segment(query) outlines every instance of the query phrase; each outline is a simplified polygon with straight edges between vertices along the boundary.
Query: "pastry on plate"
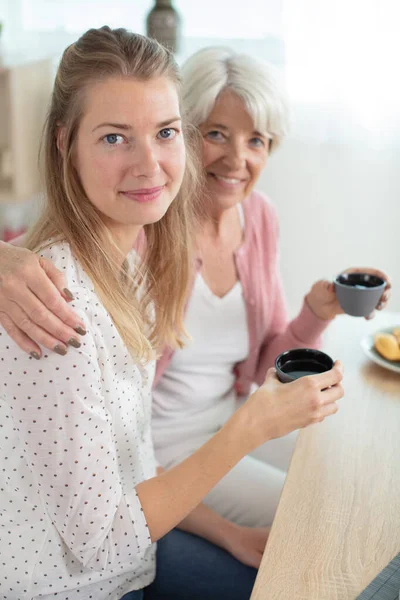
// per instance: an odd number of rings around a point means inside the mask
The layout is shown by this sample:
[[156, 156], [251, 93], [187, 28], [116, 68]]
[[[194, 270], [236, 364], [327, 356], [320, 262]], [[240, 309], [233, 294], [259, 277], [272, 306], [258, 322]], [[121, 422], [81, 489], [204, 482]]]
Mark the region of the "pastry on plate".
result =
[[374, 346], [378, 353], [388, 360], [393, 361], [400, 361], [400, 327], [394, 329], [392, 333], [379, 333], [375, 334], [374, 339]]

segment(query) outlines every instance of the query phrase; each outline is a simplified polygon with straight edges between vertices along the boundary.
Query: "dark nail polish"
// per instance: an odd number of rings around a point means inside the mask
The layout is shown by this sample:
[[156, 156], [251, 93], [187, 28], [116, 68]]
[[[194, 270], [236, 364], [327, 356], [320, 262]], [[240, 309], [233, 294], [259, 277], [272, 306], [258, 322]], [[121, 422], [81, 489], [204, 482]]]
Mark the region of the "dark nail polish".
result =
[[75, 327], [74, 330], [79, 334], [83, 336], [84, 334], [85, 336], [87, 332], [86, 331], [83, 327], [79, 326], [77, 327]]
[[81, 347], [81, 343], [76, 339], [74, 338], [70, 338], [68, 341], [68, 345], [73, 346], [71, 347], [79, 348]]
[[64, 288], [63, 291], [66, 297], [70, 300], [74, 300], [74, 296], [73, 295], [68, 288]]
[[60, 345], [56, 345], [53, 350], [57, 353], [62, 356], [65, 356], [67, 353], [67, 348], [65, 347]]
[[35, 359], [38, 360], [40, 360], [41, 356], [37, 352], [33, 351], [31, 353], [30, 351], [30, 356]]

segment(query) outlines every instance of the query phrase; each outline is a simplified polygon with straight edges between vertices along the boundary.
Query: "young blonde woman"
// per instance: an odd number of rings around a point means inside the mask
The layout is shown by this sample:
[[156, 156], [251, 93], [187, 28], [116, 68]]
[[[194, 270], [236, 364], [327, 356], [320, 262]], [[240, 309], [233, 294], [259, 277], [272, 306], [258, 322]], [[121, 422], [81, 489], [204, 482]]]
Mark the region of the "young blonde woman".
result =
[[[171, 55], [155, 42], [126, 31], [106, 28], [88, 31], [65, 51], [56, 77], [44, 139], [46, 207], [24, 243], [47, 269], [50, 260], [69, 282], [68, 296], [78, 319], [68, 341], [72, 350], [65, 354], [66, 345], [57, 344], [52, 353], [40, 348], [40, 355], [28, 355], [3, 333], [0, 337], [1, 380], [0, 385], [0, 596], [12, 599], [44, 598], [113, 600], [168, 599], [249, 598], [256, 571], [205, 540], [179, 532], [168, 533], [177, 525], [195, 533], [206, 508], [199, 503], [214, 485], [247, 454], [268, 440], [323, 419], [337, 411], [336, 401], [343, 396], [341, 367], [337, 363], [332, 371], [283, 386], [271, 370], [262, 386], [223, 425], [221, 429], [184, 462], [157, 476], [150, 426], [154, 353], [163, 346], [181, 347], [184, 336], [182, 317], [192, 262], [190, 251], [191, 206], [198, 184], [193, 163], [190, 136], [181, 120], [177, 69]], [[140, 259], [131, 249], [143, 228], [148, 243]], [[159, 539], [157, 578], [155, 557]]]
[[[271, 202], [254, 188], [270, 154], [278, 148], [287, 128], [287, 103], [271, 67], [262, 62], [225, 48], [208, 48], [197, 53], [183, 65], [183, 103], [188, 120], [199, 129], [203, 139], [203, 163], [206, 175], [206, 187], [202, 201], [204, 215], [196, 236], [196, 273], [185, 315], [185, 326], [193, 339], [182, 349], [166, 348], [157, 365], [153, 402], [153, 435], [157, 460], [167, 469], [183, 460], [209, 439], [233, 414], [241, 398], [247, 397], [252, 383], [260, 385], [278, 353], [293, 346], [320, 346], [320, 334], [341, 311], [331, 283], [318, 281], [306, 296], [298, 316], [290, 322], [287, 315], [278, 259], [278, 224], [276, 212]], [[270, 525], [274, 516], [296, 437], [295, 432], [289, 436], [267, 443], [239, 462], [207, 496], [205, 502], [215, 513], [203, 513], [203, 520], [199, 521], [197, 533], [208, 538], [213, 531], [212, 541], [228, 550], [244, 563], [258, 566], [268, 532], [264, 527]], [[55, 288], [62, 290], [69, 283], [46, 262], [39, 268], [34, 258], [21, 250], [4, 247], [0, 252], [4, 282], [0, 303], [3, 308], [3, 324], [25, 351], [41, 352], [27, 335], [51, 349], [65, 343], [75, 332], [61, 321], [76, 327], [76, 319]], [[390, 282], [386, 275], [373, 269], [363, 269], [383, 276], [388, 282], [379, 307], [384, 308], [390, 294]], [[38, 300], [53, 308], [50, 313]], [[47, 272], [56, 286], [49, 283]]]

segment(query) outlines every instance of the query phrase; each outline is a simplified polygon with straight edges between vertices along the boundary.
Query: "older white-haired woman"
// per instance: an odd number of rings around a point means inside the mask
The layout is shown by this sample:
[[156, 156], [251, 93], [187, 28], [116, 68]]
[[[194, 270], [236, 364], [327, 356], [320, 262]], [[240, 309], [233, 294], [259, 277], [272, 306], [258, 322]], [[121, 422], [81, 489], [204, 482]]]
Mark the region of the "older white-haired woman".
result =
[[[287, 103], [277, 75], [270, 65], [245, 54], [239, 54], [228, 48], [216, 47], [198, 51], [183, 66], [183, 102], [190, 122], [199, 128], [203, 139], [203, 160], [206, 176], [207, 197], [205, 201], [206, 213], [197, 237], [198, 268], [187, 309], [185, 325], [192, 338], [188, 346], [175, 352], [166, 350], [158, 363], [153, 398], [153, 435], [157, 458], [164, 467], [169, 468], [190, 454], [216, 431], [236, 409], [238, 400], [247, 397], [252, 383], [261, 384], [279, 352], [296, 347], [319, 347], [321, 334], [333, 318], [341, 312], [332, 284], [327, 281], [317, 281], [305, 297], [299, 313], [292, 321], [288, 319], [279, 266], [277, 213], [269, 198], [253, 189], [271, 154], [279, 145], [289, 128]], [[241, 461], [206, 497], [207, 505], [229, 521], [253, 527], [270, 525], [273, 519], [296, 438], [295, 434], [268, 443]], [[387, 288], [380, 307], [386, 303], [389, 293]]]
[[[293, 347], [319, 347], [321, 334], [333, 318], [341, 312], [331, 282], [317, 281], [305, 297], [299, 313], [292, 321], [288, 318], [279, 267], [277, 213], [271, 201], [254, 187], [271, 154], [279, 145], [287, 130], [288, 113], [286, 100], [276, 75], [269, 64], [226, 48], [208, 48], [195, 53], [183, 66], [183, 103], [189, 119], [199, 130], [203, 139], [203, 160], [206, 177], [203, 218], [197, 236], [197, 257], [196, 270], [186, 312], [185, 325], [192, 339], [185, 348], [173, 351], [167, 348], [158, 362], [153, 399], [153, 436], [157, 458], [162, 468], [169, 469], [191, 454], [222, 427], [248, 393], [252, 384], [263, 384], [267, 370], [279, 353]], [[283, 485], [295, 437], [265, 443], [255, 454], [244, 458], [216, 485], [193, 516], [189, 516], [180, 526], [223, 547], [246, 564], [258, 566]], [[0, 291], [0, 318], [7, 331], [22, 348], [40, 358], [41, 346], [67, 350], [67, 341], [79, 331], [79, 320], [60, 297], [68, 298], [63, 277], [47, 262], [38, 265], [24, 250], [3, 245], [0, 249], [0, 270], [3, 274], [3, 285]], [[369, 268], [389, 281], [378, 308], [383, 308], [389, 297], [390, 282], [385, 274]], [[40, 322], [34, 323], [33, 306], [38, 307], [38, 300], [42, 301]]]

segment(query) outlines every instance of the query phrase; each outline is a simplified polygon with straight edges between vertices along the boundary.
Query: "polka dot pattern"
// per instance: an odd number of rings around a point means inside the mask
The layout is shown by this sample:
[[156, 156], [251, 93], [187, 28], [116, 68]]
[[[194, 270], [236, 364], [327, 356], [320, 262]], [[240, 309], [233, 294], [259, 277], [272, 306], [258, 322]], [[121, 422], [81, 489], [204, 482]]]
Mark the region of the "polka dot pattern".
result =
[[38, 362], [24, 353], [0, 330], [0, 599], [59, 598], [63, 600], [117, 600], [130, 590], [142, 588], [151, 582], [155, 573], [155, 545], [151, 541], [146, 521], [135, 487], [138, 483], [155, 475], [155, 462], [151, 436], [151, 385], [155, 364], [139, 365], [130, 356], [108, 314], [94, 291], [93, 284], [73, 257], [67, 244], [55, 244], [41, 253], [64, 272], [75, 299], [72, 305], [85, 324], [87, 330], [80, 349], [70, 348], [65, 358], [43, 349], [43, 358]]

